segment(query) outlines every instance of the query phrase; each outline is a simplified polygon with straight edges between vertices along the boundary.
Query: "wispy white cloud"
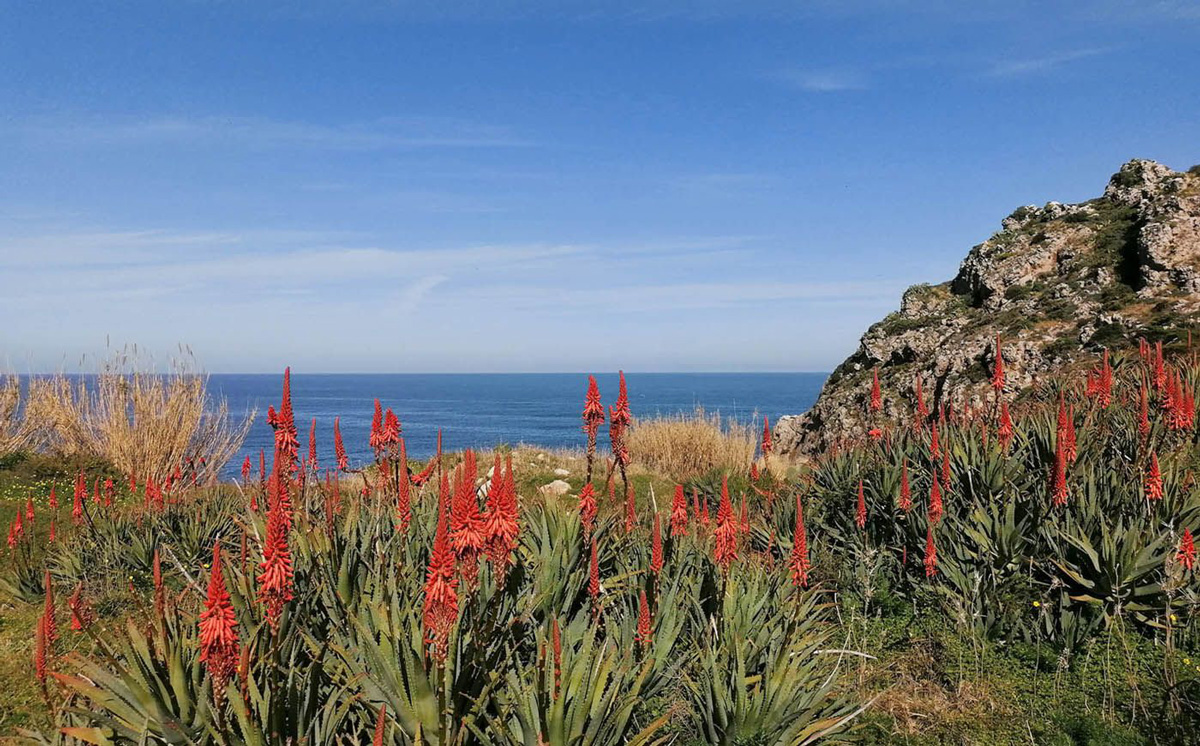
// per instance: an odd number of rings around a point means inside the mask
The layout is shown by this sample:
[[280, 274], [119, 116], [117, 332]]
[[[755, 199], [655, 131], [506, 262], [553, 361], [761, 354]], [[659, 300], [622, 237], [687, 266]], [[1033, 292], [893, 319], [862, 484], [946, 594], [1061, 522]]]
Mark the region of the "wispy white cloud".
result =
[[819, 93], [864, 90], [870, 86], [866, 75], [859, 71], [847, 69], [790, 69], [778, 72], [778, 78], [792, 87], [809, 92]]
[[365, 151], [398, 149], [527, 147], [533, 144], [501, 127], [447, 118], [386, 118], [367, 122], [325, 123], [286, 121], [256, 117], [220, 116], [185, 117], [173, 116], [65, 119], [61, 118], [37, 118], [11, 121], [0, 126], [0, 132], [31, 141], [61, 146], [174, 144], [236, 146], [258, 149], [272, 148]]
[[1115, 52], [1117, 47], [1096, 47], [1072, 50], [1039, 56], [1007, 60], [997, 62], [989, 69], [988, 74], [995, 77], [1010, 77], [1043, 73], [1070, 63]]

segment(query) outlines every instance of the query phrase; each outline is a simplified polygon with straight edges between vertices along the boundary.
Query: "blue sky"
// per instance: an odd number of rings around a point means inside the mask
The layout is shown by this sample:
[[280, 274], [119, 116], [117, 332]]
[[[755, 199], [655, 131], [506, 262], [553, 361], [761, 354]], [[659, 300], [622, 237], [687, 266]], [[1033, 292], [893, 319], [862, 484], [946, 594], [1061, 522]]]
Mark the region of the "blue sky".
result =
[[906, 285], [952, 277], [962, 256], [1017, 205], [1094, 197], [1124, 160], [1147, 156], [1181, 169], [1200, 162], [1200, 6], [1193, 2], [962, 2], [708, 0], [313, 2], [0, 2], [0, 273], [0, 364], [21, 372], [74, 367], [80, 355], [129, 341], [165, 354], [185, 342], [211, 371], [399, 371], [828, 370], [851, 351], [865, 326], [895, 308]]

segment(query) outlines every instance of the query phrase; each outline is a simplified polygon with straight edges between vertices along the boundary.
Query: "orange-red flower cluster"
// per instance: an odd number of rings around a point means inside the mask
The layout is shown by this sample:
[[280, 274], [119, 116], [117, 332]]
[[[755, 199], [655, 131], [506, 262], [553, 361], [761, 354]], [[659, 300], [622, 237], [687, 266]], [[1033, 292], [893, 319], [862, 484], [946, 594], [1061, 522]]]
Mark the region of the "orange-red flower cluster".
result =
[[95, 620], [95, 613], [89, 601], [84, 595], [84, 587], [81, 580], [68, 602], [68, 606], [71, 612], [71, 629], [79, 634], [89, 627]]
[[595, 524], [595, 520], [598, 512], [598, 508], [592, 484], [590, 483], [584, 485], [580, 493], [578, 507], [585, 538], [590, 537]]
[[1177, 561], [1187, 570], [1191, 570], [1194, 566], [1196, 561], [1196, 549], [1192, 533], [1185, 526], [1176, 556]]
[[625, 439], [625, 433], [632, 420], [629, 404], [626, 383], [623, 370], [619, 374], [619, 391], [615, 406], [610, 408], [610, 423], [609, 430], [613, 456], [619, 466], [623, 468], [629, 464], [629, 456]]
[[348, 470], [348, 459], [342, 435], [340, 429], [340, 417], [336, 417], [334, 425], [334, 440], [335, 456], [337, 467], [340, 471], [344, 471]]
[[995, 360], [992, 381], [992, 387], [998, 394], [1002, 394], [1005, 387], [1005, 373], [1001, 339], [999, 334], [996, 339], [995, 348]]
[[272, 629], [277, 629], [280, 615], [284, 607], [293, 597], [293, 574], [288, 537], [291, 526], [291, 508], [288, 493], [287, 477], [282, 474], [281, 451], [277, 448], [275, 465], [269, 484], [268, 497], [266, 538], [262, 549], [263, 557], [258, 578], [258, 599], [266, 608], [268, 621]]
[[727, 477], [723, 477], [721, 495], [717, 516], [717, 527], [714, 533], [715, 546], [714, 551], [714, 560], [723, 570], [727, 570], [732, 562], [737, 559], [737, 538], [739, 527], [734, 515], [728, 489]]
[[450, 544], [457, 558], [460, 569], [469, 589], [474, 587], [478, 568], [478, 558], [486, 542], [483, 517], [480, 512], [475, 486], [477, 471], [476, 458], [473, 451], [467, 450], [464, 454], [464, 461], [455, 470], [453, 482], [453, 496], [450, 512]]
[[199, 618], [200, 650], [200, 660], [204, 663], [211, 678], [214, 696], [218, 702], [222, 700], [225, 688], [235, 672], [239, 655], [237, 622], [223, 575], [219, 542], [215, 541], [205, 608]]
[[582, 412], [583, 428], [587, 435], [590, 444], [593, 448], [599, 427], [604, 423], [605, 413], [597, 383], [594, 376], [589, 375], [589, 383], [585, 401], [585, 406]]
[[[448, 489], [443, 489], [439, 499], [438, 518], [434, 543], [428, 567], [424, 595], [423, 620], [425, 631], [425, 643], [432, 648], [432, 656], [439, 662], [444, 661], [447, 651], [450, 631], [457, 620], [458, 612], [457, 584], [455, 556], [450, 544], [447, 509]], [[443, 485], [447, 484], [443, 474]]]
[[643, 651], [648, 650], [653, 641], [651, 615], [646, 594], [644, 589], [641, 589], [639, 597], [639, 607], [638, 620], [636, 634], [636, 640]]
[[931, 522], [927, 529], [927, 535], [924, 562], [926, 577], [931, 578], [937, 574], [937, 554], [934, 536], [934, 527]]
[[688, 520], [687, 503], [682, 485], [676, 485], [673, 498], [670, 519], [670, 537], [686, 536], [688, 532]]
[[1103, 355], [1102, 363], [1099, 367], [1088, 372], [1086, 390], [1086, 395], [1097, 402], [1104, 410], [1111, 404], [1113, 381], [1113, 372], [1109, 360], [1109, 351], [1105, 349]]
[[1145, 488], [1145, 493], [1148, 500], [1153, 501], [1162, 500], [1164, 492], [1163, 480], [1156, 452], [1152, 453], [1150, 466], [1146, 477]]
[[811, 567], [809, 559], [806, 532], [804, 521], [802, 503], [799, 493], [796, 497], [796, 518], [793, 544], [789, 560], [789, 566], [793, 584], [798, 587], [807, 587], [809, 572]]
[[510, 451], [503, 471], [498, 453], [494, 461], [493, 474], [487, 497], [487, 509], [484, 519], [485, 551], [496, 572], [499, 579], [504, 579], [520, 534], [519, 515], [519, 507], [512, 465], [512, 457]]

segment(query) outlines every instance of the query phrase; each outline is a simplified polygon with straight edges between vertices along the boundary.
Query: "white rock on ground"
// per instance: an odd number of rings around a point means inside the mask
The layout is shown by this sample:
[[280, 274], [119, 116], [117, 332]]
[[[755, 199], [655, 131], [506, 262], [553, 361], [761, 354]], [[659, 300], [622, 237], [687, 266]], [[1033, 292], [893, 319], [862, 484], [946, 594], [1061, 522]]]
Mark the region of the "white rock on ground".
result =
[[555, 480], [539, 488], [539, 492], [544, 496], [561, 496], [567, 494], [570, 489], [570, 485], [566, 481], [560, 480]]

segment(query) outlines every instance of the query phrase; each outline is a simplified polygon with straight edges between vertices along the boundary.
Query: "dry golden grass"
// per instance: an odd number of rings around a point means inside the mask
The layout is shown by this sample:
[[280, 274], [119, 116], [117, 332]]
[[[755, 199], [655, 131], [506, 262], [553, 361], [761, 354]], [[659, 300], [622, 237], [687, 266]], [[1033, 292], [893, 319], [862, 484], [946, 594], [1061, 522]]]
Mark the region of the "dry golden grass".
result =
[[754, 425], [722, 417], [719, 413], [708, 413], [699, 408], [692, 413], [635, 420], [628, 433], [628, 447], [632, 463], [637, 464], [680, 481], [698, 477], [715, 469], [723, 469], [735, 472], [748, 469], [756, 450], [758, 434]]
[[162, 481], [180, 465], [192, 460], [201, 480], [214, 479], [222, 466], [238, 451], [254, 418], [253, 412], [239, 423], [229, 414], [227, 402], [213, 399], [207, 391], [207, 377], [198, 372], [192, 359], [186, 355], [172, 361], [170, 373], [158, 373], [128, 350], [116, 353], [102, 362], [96, 377], [86, 380], [59, 374], [30, 380], [24, 423], [29, 431], [28, 444], [36, 449], [69, 455], [100, 456], [123, 472]]
[[0, 378], [0, 453], [16, 451], [26, 447], [30, 439], [29, 422], [20, 406], [21, 400], [19, 380], [15, 375], [9, 374]]

